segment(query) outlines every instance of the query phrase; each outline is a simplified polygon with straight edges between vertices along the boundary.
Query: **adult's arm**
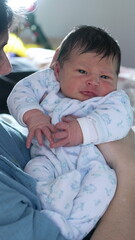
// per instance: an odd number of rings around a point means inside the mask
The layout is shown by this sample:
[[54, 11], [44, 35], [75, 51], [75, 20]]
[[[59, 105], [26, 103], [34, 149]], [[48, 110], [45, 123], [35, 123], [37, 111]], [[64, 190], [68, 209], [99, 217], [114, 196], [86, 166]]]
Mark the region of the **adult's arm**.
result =
[[58, 228], [46, 215], [42, 213], [39, 200], [35, 193], [35, 187], [34, 180], [29, 176], [21, 170], [30, 159], [29, 151], [25, 146], [25, 137], [21, 133], [5, 123], [0, 122], [0, 240], [8, 240], [6, 239], [14, 240], [49, 240], [47, 239], [56, 240], [66, 240], [60, 233]]
[[29, 199], [28, 199], [22, 194], [18, 191], [4, 183], [0, 180], [0, 191], [1, 195], [0, 200], [0, 239], [3, 240], [8, 240], [6, 239], [15, 240], [49, 240], [47, 239], [56, 240], [64, 240], [65, 238], [61, 235], [59, 230], [57, 226], [44, 214], [38, 210], [33, 207], [30, 203]]
[[91, 240], [134, 240], [135, 236], [135, 134], [131, 131], [128, 136], [123, 139], [118, 141], [100, 145], [99, 147], [108, 162], [115, 170], [117, 175], [118, 181], [118, 185], [116, 193], [109, 207], [99, 223], [94, 233], [91, 238]]

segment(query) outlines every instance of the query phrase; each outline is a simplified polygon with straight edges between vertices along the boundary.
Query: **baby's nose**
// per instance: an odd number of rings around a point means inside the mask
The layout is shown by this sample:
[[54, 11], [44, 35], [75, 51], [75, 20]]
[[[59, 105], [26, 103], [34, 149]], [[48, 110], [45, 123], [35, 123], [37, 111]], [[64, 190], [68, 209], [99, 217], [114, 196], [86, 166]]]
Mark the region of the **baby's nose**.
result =
[[99, 85], [99, 78], [96, 76], [90, 76], [88, 80], [87, 78], [87, 84], [90, 85]]

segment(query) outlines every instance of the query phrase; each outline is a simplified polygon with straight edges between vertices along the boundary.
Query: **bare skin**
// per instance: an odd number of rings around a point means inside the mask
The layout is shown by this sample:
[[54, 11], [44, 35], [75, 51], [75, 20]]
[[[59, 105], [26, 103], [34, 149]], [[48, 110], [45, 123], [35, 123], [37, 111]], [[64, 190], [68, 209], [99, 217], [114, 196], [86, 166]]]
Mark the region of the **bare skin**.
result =
[[8, 31], [6, 30], [1, 34], [0, 35], [0, 75], [5, 75], [10, 73], [11, 71], [11, 66], [6, 54], [5, 53], [3, 49], [6, 44], [7, 44], [8, 38]]
[[106, 212], [100, 221], [99, 225], [90, 240], [134, 240], [135, 236], [135, 226], [134, 228], [135, 220], [135, 135], [132, 130], [127, 137], [119, 141], [113, 142], [106, 144], [100, 144], [99, 149], [101, 150], [109, 164], [115, 169], [117, 176], [118, 180], [118, 184], [117, 189], [115, 196]]

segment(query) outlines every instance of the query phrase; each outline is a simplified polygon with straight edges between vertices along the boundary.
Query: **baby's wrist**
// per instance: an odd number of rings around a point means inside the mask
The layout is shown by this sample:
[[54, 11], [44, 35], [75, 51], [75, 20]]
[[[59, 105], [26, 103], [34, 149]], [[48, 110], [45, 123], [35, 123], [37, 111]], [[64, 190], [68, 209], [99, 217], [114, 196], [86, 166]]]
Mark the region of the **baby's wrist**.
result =
[[40, 114], [44, 114], [39, 110], [37, 109], [34, 109], [30, 110], [25, 113], [24, 113], [23, 117], [23, 121], [27, 126], [31, 120], [36, 116], [36, 117], [42, 115]]
[[79, 124], [82, 131], [83, 139], [83, 144], [88, 144], [97, 142], [98, 138], [98, 135], [95, 127], [94, 122], [92, 119], [85, 117], [81, 117], [83, 118], [77, 118], [77, 120]]

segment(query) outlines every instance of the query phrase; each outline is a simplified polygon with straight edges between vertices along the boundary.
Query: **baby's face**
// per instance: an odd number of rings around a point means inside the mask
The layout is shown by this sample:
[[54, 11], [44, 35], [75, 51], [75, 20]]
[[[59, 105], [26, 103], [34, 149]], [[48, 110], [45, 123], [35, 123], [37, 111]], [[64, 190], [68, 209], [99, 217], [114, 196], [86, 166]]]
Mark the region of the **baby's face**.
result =
[[94, 97], [100, 96], [104, 96], [109, 93], [117, 89], [117, 82], [118, 78], [116, 73], [117, 65], [116, 59], [108, 58], [100, 58], [103, 56], [99, 55], [96, 55], [96, 54], [92, 52], [81, 54], [77, 53], [77, 51], [74, 51], [71, 55], [69, 60], [64, 62], [63, 67], [59, 66], [59, 69], [57, 73], [57, 79], [60, 83], [62, 92], [65, 96], [83, 101]]

